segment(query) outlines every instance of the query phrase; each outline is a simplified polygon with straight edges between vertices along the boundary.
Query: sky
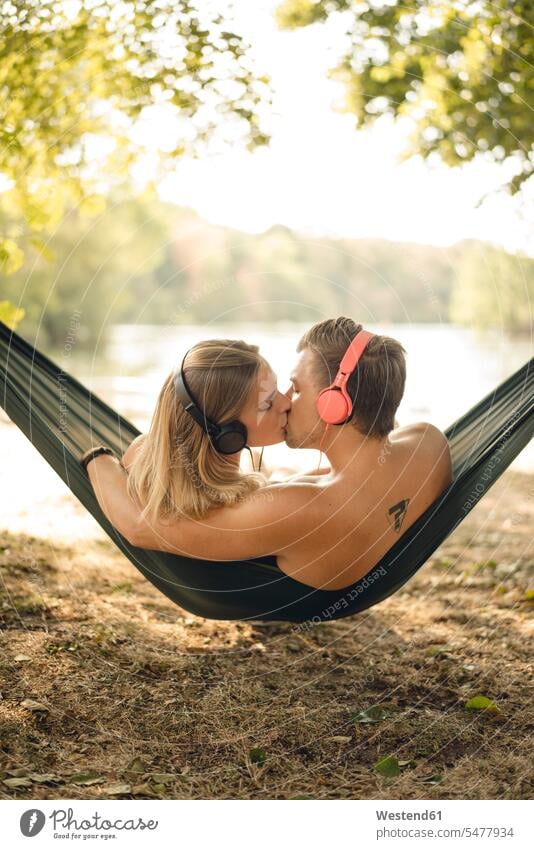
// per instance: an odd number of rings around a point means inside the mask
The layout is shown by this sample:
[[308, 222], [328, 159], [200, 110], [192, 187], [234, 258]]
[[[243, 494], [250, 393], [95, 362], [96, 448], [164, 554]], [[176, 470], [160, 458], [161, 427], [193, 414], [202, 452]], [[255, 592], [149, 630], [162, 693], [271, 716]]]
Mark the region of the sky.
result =
[[[249, 232], [261, 232], [279, 223], [306, 235], [354, 238], [373, 237], [446, 246], [469, 237], [498, 243], [511, 251], [533, 252], [534, 214], [526, 215], [527, 204], [496, 190], [511, 176], [510, 165], [481, 160], [454, 169], [416, 157], [400, 163], [407, 128], [387, 118], [370, 130], [356, 130], [354, 118], [335, 109], [342, 99], [342, 87], [327, 78], [327, 69], [333, 65], [342, 41], [342, 30], [334, 23], [329, 27], [314, 26], [292, 32], [279, 32], [273, 19], [274, 0], [234, 0], [239, 30], [250, 40], [259, 67], [270, 74], [275, 92], [270, 147], [249, 153], [234, 149], [197, 160], [183, 156], [174, 172], [159, 185], [162, 199], [195, 209], [206, 220]], [[155, 143], [168, 135], [166, 119], [152, 114], [145, 130]]]

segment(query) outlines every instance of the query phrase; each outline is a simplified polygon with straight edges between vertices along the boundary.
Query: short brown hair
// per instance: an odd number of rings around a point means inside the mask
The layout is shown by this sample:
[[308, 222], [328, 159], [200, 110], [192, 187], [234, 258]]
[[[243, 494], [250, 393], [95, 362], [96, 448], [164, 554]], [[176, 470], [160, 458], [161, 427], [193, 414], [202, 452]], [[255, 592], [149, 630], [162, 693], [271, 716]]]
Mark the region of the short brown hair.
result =
[[[348, 380], [347, 389], [354, 403], [351, 421], [362, 433], [372, 438], [384, 438], [395, 426], [395, 414], [404, 393], [406, 374], [405, 350], [398, 341], [390, 337], [376, 334], [368, 343], [355, 370]], [[317, 385], [319, 390], [329, 385], [334, 379], [347, 347], [363, 326], [346, 317], [339, 317], [317, 323], [304, 334], [298, 343], [297, 352], [309, 348], [315, 352], [317, 363]]]

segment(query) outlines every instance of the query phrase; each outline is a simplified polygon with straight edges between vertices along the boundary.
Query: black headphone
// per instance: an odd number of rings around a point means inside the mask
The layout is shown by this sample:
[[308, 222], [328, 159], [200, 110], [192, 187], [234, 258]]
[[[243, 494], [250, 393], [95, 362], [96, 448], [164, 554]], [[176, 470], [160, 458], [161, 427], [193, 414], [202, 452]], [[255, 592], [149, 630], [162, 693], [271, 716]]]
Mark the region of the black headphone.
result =
[[241, 422], [236, 420], [220, 425], [209, 419], [206, 414], [199, 406], [193, 396], [187, 384], [183, 370], [188, 351], [183, 359], [179, 372], [175, 375], [174, 387], [177, 395], [183, 405], [185, 410], [204, 431], [208, 435], [215, 450], [220, 453], [226, 455], [237, 453], [247, 446], [247, 427]]

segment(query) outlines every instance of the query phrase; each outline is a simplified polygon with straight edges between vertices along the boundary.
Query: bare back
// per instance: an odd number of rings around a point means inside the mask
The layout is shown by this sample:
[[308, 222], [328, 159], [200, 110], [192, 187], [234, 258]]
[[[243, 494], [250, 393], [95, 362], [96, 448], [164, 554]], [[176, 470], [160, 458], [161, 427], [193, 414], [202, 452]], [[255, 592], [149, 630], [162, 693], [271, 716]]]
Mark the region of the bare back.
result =
[[303, 583], [326, 589], [336, 589], [348, 586], [370, 571], [373, 567], [451, 482], [451, 462], [447, 439], [439, 430], [430, 425], [419, 424], [393, 430], [381, 454], [360, 464], [356, 460], [333, 479], [326, 475], [317, 478], [314, 496], [306, 507], [305, 516], [295, 514], [295, 542], [276, 555], [281, 570]]

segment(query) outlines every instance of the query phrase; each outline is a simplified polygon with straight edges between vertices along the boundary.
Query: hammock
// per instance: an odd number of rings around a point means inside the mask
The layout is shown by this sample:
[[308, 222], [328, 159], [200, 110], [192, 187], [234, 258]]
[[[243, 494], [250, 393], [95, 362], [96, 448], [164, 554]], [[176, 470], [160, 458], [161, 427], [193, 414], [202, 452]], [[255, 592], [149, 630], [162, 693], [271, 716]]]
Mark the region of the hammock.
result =
[[283, 574], [272, 556], [236, 562], [214, 562], [132, 547], [112, 526], [100, 509], [89, 480], [78, 462], [84, 449], [103, 442], [121, 456], [139, 431], [69, 374], [0, 322], [0, 399], [2, 407], [122, 551], [151, 583], [179, 606], [196, 615], [211, 619], [301, 622], [330, 620], [355, 614], [385, 599], [409, 580], [472, 509], [534, 435], [534, 357], [447, 429], [453, 464], [453, 482], [407, 530], [367, 575], [345, 589], [332, 591], [314, 589]]

